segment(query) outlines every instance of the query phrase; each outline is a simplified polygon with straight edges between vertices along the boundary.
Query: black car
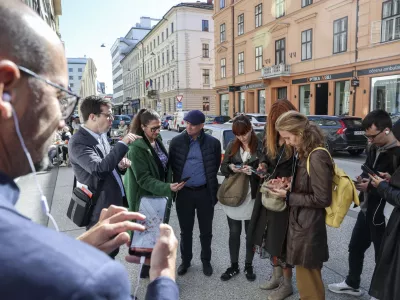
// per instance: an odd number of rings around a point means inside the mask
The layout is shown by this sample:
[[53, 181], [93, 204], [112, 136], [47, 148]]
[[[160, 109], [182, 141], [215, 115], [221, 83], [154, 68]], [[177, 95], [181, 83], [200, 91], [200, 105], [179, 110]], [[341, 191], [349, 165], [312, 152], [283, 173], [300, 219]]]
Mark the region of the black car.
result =
[[366, 134], [362, 127], [362, 119], [357, 117], [344, 116], [309, 115], [307, 119], [320, 126], [326, 135], [326, 148], [332, 153], [335, 151], [348, 151], [351, 155], [356, 156], [362, 154], [366, 147], [367, 147], [368, 141], [364, 134]]
[[127, 115], [115, 115], [114, 118], [112, 125], [113, 130], [114, 129], [117, 129], [120, 124], [120, 121], [125, 121], [125, 123], [128, 127], [129, 128], [131, 122], [131, 118]]
[[206, 118], [205, 124], [223, 124], [231, 119], [229, 116], [223, 115], [218, 116], [212, 115], [207, 115]]

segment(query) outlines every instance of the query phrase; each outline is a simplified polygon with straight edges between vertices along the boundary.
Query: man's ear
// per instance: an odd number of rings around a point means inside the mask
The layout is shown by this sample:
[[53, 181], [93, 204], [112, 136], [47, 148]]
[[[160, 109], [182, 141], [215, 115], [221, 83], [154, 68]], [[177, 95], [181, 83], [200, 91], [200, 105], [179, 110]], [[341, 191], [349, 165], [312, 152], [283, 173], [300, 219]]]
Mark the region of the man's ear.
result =
[[12, 89], [16, 84], [20, 78], [20, 72], [17, 66], [12, 62], [8, 60], [1, 60], [0, 63], [0, 119], [7, 119], [11, 118], [12, 114], [12, 108], [11, 103], [13, 99], [13, 94]]

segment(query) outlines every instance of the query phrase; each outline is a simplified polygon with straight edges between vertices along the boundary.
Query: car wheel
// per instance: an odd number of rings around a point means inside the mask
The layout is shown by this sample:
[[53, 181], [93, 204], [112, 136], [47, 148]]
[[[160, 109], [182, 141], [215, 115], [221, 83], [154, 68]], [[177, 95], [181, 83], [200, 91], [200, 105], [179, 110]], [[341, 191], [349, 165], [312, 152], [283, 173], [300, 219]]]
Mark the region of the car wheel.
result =
[[332, 155], [334, 151], [330, 143], [328, 142], [325, 143], [325, 148], [328, 150], [331, 155]]
[[348, 150], [349, 154], [352, 156], [357, 156], [361, 155], [364, 151], [364, 149], [360, 149], [356, 150]]

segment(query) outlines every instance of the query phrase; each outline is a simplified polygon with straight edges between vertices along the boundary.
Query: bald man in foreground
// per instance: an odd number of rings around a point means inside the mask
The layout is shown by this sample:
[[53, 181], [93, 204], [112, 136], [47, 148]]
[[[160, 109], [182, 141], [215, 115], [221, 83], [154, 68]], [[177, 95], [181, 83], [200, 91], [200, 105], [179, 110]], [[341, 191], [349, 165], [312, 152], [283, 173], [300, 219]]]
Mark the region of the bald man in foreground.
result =
[[[65, 125], [64, 120], [68, 118], [73, 112], [78, 100], [77, 96], [67, 90], [68, 77], [66, 61], [62, 44], [54, 32], [32, 11], [19, 0], [0, 0], [0, 299], [117, 299], [126, 300], [131, 299], [131, 284], [125, 269], [121, 264], [111, 259], [106, 255], [130, 240], [126, 230], [144, 230], [142, 226], [130, 221], [145, 218], [140, 214], [129, 212], [120, 207], [112, 207], [103, 210], [98, 224], [75, 240], [63, 234], [34, 223], [17, 212], [14, 207], [19, 197], [19, 190], [14, 182], [15, 178], [28, 174], [34, 168], [39, 169], [46, 166], [46, 153], [55, 131]], [[175, 268], [177, 241], [172, 228], [162, 224], [159, 239], [152, 254], [150, 276], [151, 283], [148, 287], [146, 299], [178, 299], [179, 295], [175, 281]], [[139, 262], [137, 257], [127, 256], [127, 262]], [[28, 163], [29, 151], [33, 164]]]

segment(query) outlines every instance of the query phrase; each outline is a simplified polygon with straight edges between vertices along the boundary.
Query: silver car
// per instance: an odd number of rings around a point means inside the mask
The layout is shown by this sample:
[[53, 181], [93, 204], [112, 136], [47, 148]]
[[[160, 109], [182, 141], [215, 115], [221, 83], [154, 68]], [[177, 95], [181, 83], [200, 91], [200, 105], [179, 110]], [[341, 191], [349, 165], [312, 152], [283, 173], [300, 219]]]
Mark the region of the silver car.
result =
[[[224, 124], [218, 124], [212, 125], [214, 124], [205, 125], [204, 128], [206, 134], [209, 134], [216, 138], [220, 141], [221, 145], [221, 163], [224, 157], [226, 148], [230, 141], [232, 141], [235, 137], [232, 130], [232, 124], [228, 124], [226, 123]], [[258, 137], [259, 136], [263, 134], [264, 128], [257, 128], [253, 127]], [[218, 173], [218, 183], [221, 184], [224, 178], [224, 177], [220, 171]]]

